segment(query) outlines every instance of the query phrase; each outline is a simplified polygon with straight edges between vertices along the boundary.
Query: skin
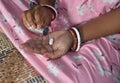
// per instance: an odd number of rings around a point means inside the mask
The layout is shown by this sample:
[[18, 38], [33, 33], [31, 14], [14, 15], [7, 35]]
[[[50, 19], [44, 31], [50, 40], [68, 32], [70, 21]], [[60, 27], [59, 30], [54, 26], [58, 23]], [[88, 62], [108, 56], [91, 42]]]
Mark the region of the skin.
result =
[[[73, 39], [71, 34], [67, 31], [57, 31], [55, 32], [50, 33], [46, 36], [44, 36], [29, 40], [25, 43], [20, 46], [20, 48], [24, 49], [26, 51], [33, 53], [42, 54], [44, 57], [49, 58], [55, 59], [60, 57], [68, 52], [68, 49], [69, 51], [73, 42], [72, 38]], [[53, 38], [54, 40], [54, 42], [52, 46], [50, 45], [49, 44], [49, 38]]]
[[[52, 16], [54, 12], [46, 7], [43, 7], [39, 4], [35, 6], [30, 9], [23, 12], [22, 15], [22, 20], [24, 25], [28, 30], [31, 26], [32, 29], [38, 28], [42, 28], [44, 26], [50, 26], [52, 20]], [[40, 3], [43, 4], [48, 4], [52, 6], [54, 6], [55, 0], [40, 0]]]
[[53, 12], [49, 9], [45, 7], [43, 7], [39, 5], [36, 6], [28, 10], [23, 12], [22, 15], [22, 20], [24, 25], [28, 30], [31, 26], [32, 28], [33, 29], [38, 28], [42, 28], [44, 26], [50, 26], [52, 19], [52, 14]]
[[117, 33], [119, 33], [120, 31], [120, 7], [118, 8], [113, 10], [108, 13], [104, 14], [105, 15], [99, 16], [99, 17], [92, 20], [91, 20], [85, 24], [81, 26], [80, 24], [78, 25], [80, 32], [81, 30], [82, 36], [82, 42], [85, 42], [92, 39], [98, 38], [104, 36], [111, 35]]
[[[41, 54], [46, 57], [47, 55], [47, 58], [55, 59], [60, 57], [67, 53], [70, 49], [73, 44], [74, 44], [73, 37], [69, 31], [65, 30], [61, 31], [57, 31], [50, 33], [46, 36], [42, 36], [34, 39], [29, 40], [22, 44], [20, 47], [21, 48], [32, 53], [36, 53]], [[119, 33], [120, 31], [120, 8], [116, 8], [118, 9], [115, 9], [110, 12], [98, 17], [93, 20], [89, 21], [85, 24], [83, 25], [79, 24], [77, 25], [82, 35], [82, 42], [85, 42], [92, 39], [98, 38], [104, 36], [110, 35], [112, 34]], [[48, 44], [49, 40], [49, 38], [54, 38], [54, 42], [52, 46], [51, 46]]]

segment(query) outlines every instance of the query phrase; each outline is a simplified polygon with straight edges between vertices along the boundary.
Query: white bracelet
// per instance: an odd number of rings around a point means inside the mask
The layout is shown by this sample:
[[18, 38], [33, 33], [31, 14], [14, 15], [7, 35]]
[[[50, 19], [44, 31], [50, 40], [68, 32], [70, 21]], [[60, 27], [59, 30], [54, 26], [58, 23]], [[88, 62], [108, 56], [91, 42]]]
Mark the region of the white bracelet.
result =
[[55, 17], [53, 18], [56, 18], [58, 14], [57, 11], [58, 10], [50, 5], [46, 4], [41, 4], [41, 6], [48, 7], [52, 9], [55, 13]]
[[77, 47], [75, 51], [79, 51], [81, 43], [81, 39], [80, 32], [76, 27], [72, 27], [72, 28], [75, 32], [77, 36], [77, 41], [78, 39], [77, 43]]

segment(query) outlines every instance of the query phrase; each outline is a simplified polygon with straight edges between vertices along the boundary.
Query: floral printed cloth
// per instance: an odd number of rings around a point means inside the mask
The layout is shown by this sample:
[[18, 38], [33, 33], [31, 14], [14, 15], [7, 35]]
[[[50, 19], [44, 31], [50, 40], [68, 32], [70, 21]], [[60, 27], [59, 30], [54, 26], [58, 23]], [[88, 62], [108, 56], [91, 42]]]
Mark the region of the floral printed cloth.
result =
[[[23, 43], [29, 39], [37, 37], [38, 36], [34, 34], [27, 30], [23, 25], [21, 17], [21, 13], [29, 8], [30, 8], [31, 3], [35, 0], [0, 0], [0, 26], [9, 38], [19, 51], [34, 68], [47, 79], [51, 83], [120, 83], [120, 34], [111, 35], [106, 37], [102, 37], [85, 43], [78, 52], [70, 52], [68, 53], [64, 56], [59, 59], [55, 60], [46, 59], [39, 54], [34, 54], [28, 53], [24, 51], [19, 48], [20, 44]], [[87, 21], [107, 12], [120, 6], [120, 0], [59, 0], [59, 3], [57, 3], [59, 15], [58, 16], [51, 24], [51, 27], [48, 28], [52, 31], [61, 30], [70, 28], [70, 26], [75, 25], [79, 23], [83, 23], [87, 22]]]

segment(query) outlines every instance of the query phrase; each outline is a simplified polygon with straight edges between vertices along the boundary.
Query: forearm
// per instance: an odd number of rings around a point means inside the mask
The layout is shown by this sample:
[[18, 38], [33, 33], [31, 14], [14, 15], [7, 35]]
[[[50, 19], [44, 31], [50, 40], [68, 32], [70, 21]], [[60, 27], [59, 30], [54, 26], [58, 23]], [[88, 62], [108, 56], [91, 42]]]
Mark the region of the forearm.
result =
[[48, 4], [52, 6], [54, 6], [55, 2], [55, 0], [40, 0], [40, 4]]
[[101, 37], [101, 36], [105, 36], [113, 34], [120, 32], [120, 8], [116, 8], [118, 9], [113, 10], [110, 12], [106, 14], [92, 20], [85, 24], [81, 26], [82, 25], [78, 25], [80, 32], [81, 30], [82, 38], [82, 42], [85, 42], [89, 40]]

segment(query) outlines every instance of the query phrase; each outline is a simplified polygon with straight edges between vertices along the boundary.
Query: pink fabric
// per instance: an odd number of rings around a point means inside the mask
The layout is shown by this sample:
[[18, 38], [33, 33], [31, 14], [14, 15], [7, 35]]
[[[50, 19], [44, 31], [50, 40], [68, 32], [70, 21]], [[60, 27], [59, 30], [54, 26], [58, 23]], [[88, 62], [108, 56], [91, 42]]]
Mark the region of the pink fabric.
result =
[[[0, 0], [0, 25], [8, 37], [29, 63], [41, 74], [47, 79], [48, 79], [50, 83], [120, 83], [120, 34], [113, 35], [105, 37], [101, 37], [101, 38], [90, 41], [84, 44], [79, 51], [80, 52], [70, 52], [61, 58], [56, 60], [49, 60], [45, 58], [38, 54], [32, 54], [25, 52], [19, 48], [19, 45], [29, 39], [37, 37], [36, 35], [28, 31], [23, 25], [21, 19], [21, 13], [29, 8], [30, 2], [33, 0]], [[83, 23], [87, 21], [100, 15], [110, 11], [112, 9], [117, 8], [120, 4], [120, 0], [60, 0], [59, 3], [59, 15], [56, 19], [56, 20], [52, 22], [51, 30], [54, 31], [68, 28], [72, 25], [78, 24], [79, 23]]]

